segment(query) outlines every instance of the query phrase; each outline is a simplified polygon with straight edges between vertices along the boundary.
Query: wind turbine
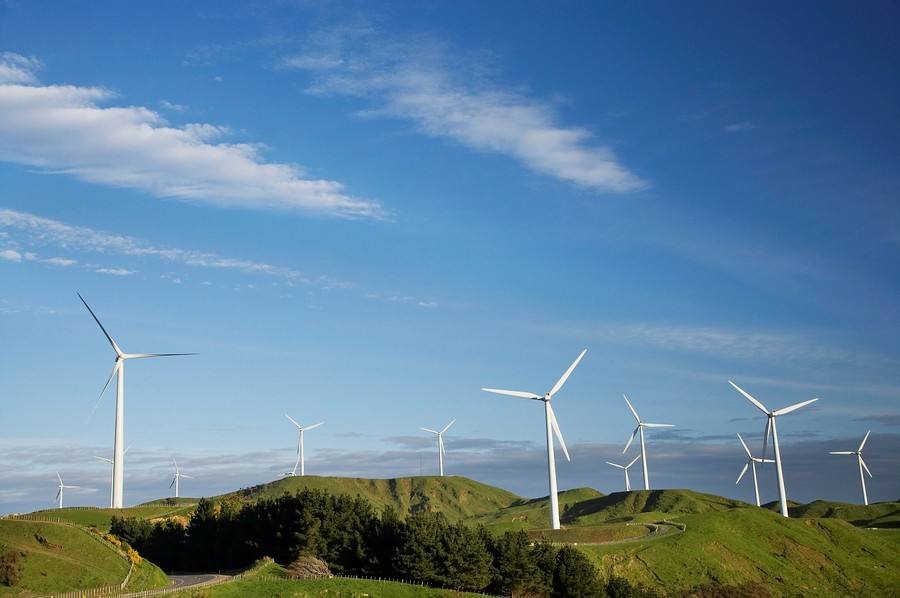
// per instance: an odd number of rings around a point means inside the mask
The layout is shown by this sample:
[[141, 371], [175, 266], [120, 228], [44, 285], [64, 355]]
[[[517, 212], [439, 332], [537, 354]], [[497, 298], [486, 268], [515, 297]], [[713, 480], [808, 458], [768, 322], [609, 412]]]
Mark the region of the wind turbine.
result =
[[64, 484], [59, 472], [57, 472], [57, 476], [59, 481], [58, 490], [56, 497], [58, 501], [58, 508], [63, 508], [63, 493], [64, 489], [74, 489], [81, 488], [78, 486], [73, 486]]
[[296, 474], [297, 465], [299, 464], [300, 468], [300, 476], [305, 476], [304, 449], [304, 432], [318, 427], [324, 424], [324, 421], [308, 426], [304, 427], [299, 424], [287, 414], [284, 415], [296, 426], [299, 431], [297, 454], [297, 458], [293, 470], [285, 475], [295, 476]]
[[195, 355], [195, 353], [136, 354], [129, 354], [122, 351], [104, 327], [81, 295], [77, 293], [83, 303], [108, 340], [116, 355], [114, 366], [98, 398], [98, 402], [102, 397], [115, 374], [117, 378], [116, 395], [115, 426], [112, 482], [113, 490], [112, 508], [122, 508], [123, 504], [124, 484], [124, 403], [125, 395], [124, 378], [125, 362], [130, 359], [137, 359], [176, 356]]
[[428, 428], [419, 428], [422, 430], [436, 435], [438, 442], [439, 466], [440, 476], [444, 477], [443, 459], [445, 452], [444, 444], [442, 435], [456, 422], [455, 418], [440, 431], [433, 430]]
[[568, 461], [571, 461], [551, 404], [552, 398], [561, 388], [586, 353], [586, 348], [581, 353], [552, 388], [552, 389], [542, 396], [529, 392], [482, 388], [483, 391], [520, 398], [543, 401], [545, 410], [546, 437], [547, 445], [549, 489], [551, 525], [554, 530], [560, 529], [558, 496], [553, 438], [554, 433]]
[[864, 470], [870, 477], [873, 477], [871, 473], [862, 458], [862, 452], [865, 444], [870, 434], [870, 431], [868, 431], [861, 443], [857, 451], [833, 451], [829, 454], [836, 455], [854, 455], [857, 457], [864, 504], [869, 505], [868, 501], [865, 480], [863, 473]]
[[179, 478], [190, 479], [194, 479], [190, 476], [183, 474], [178, 466], [177, 462], [173, 456], [173, 461], [175, 469], [175, 472], [172, 483], [170, 485], [170, 489], [174, 484], [175, 490], [175, 498], [179, 497]]
[[639, 432], [640, 438], [643, 480], [645, 490], [650, 490], [649, 481], [648, 463], [646, 453], [644, 433], [644, 428], [660, 428], [675, 427], [671, 424], [662, 424], [642, 422], [634, 408], [625, 395], [622, 395], [626, 403], [632, 413], [638, 424], [634, 430], [625, 447], [623, 454], [627, 452], [635, 437]]
[[789, 517], [783, 474], [781, 458], [776, 425], [776, 417], [792, 412], [818, 400], [815, 398], [795, 404], [776, 410], [769, 410], [760, 402], [729, 379], [729, 384], [745, 397], [750, 402], [767, 416], [767, 422], [764, 435], [763, 448], [763, 457], [765, 457], [768, 438], [771, 433], [773, 440], [781, 514], [785, 517]]
[[637, 461], [642, 457], [639, 453], [628, 465], [620, 465], [612, 462], [606, 461], [607, 464], [620, 469], [624, 470], [625, 482], [625, 487], [626, 491], [631, 491], [630, 479], [629, 478], [628, 469]]
[[760, 498], [757, 479], [756, 463], [772, 463], [775, 461], [763, 458], [753, 457], [749, 449], [738, 432], [737, 435], [747, 455], [748, 459], [740, 473], [735, 483], [737, 485], [741, 480], [747, 471], [751, 467], [756, 501], [757, 507], [761, 506]]
[[[111, 474], [110, 497], [110, 508], [113, 508], [113, 490], [114, 486], [113, 482], [112, 469], [114, 462], [113, 460], [105, 457], [95, 456], [94, 458], [99, 461], [104, 462], [110, 465], [111, 469]], [[123, 453], [123, 455], [127, 453], [130, 448], [131, 447], [127, 447]]]

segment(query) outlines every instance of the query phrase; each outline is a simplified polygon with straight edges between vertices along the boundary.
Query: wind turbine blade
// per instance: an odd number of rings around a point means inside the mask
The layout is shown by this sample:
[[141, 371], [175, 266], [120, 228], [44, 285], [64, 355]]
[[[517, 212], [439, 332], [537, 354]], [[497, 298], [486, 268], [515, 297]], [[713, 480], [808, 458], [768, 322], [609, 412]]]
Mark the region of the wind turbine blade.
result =
[[624, 469], [627, 467], [618, 464], [607, 461], [606, 462], [607, 464], [617, 468]]
[[172, 481], [169, 488], [171, 489], [174, 485], [177, 478], [176, 476]]
[[623, 397], [628, 407], [632, 413], [634, 417], [640, 425], [641, 421], [636, 411], [630, 402], [627, 398], [627, 396], [623, 395]]
[[57, 472], [57, 476], [59, 480], [60, 485], [63, 485], [63, 482], [59, 473], [60, 472]]
[[745, 451], [748, 456], [748, 458], [752, 458], [752, 455], [743, 439], [739, 433], [737, 435]]
[[62, 491], [62, 489], [59, 489], [57, 494], [55, 498], [58, 499], [59, 499], [59, 497]]
[[298, 429], [302, 429], [302, 427], [292, 418], [289, 415], [285, 414], [285, 417], [291, 421]]
[[861, 453], [870, 434], [870, 431], [867, 431], [867, 433], [861, 443], [857, 452]]
[[306, 431], [322, 426], [325, 422], [323, 421], [318, 423], [302, 428], [305, 432]]
[[861, 464], [863, 468], [869, 476], [871, 478], [873, 477], [872, 473], [869, 470], [867, 466], [863, 460], [860, 455], [859, 459]]
[[118, 356], [122, 356], [124, 354], [107, 331], [100, 322], [99, 320], [92, 310], [81, 295], [76, 292], [76, 293], [82, 302], [88, 310], [108, 340], [114, 350]]
[[113, 367], [107, 380], [101, 391], [95, 404], [91, 412], [91, 416], [92, 418], [101, 401], [113, 377], [117, 373], [121, 363], [117, 360]]
[[558, 424], [556, 417], [551, 405], [547, 403], [549, 409], [551, 424], [554, 432], [558, 440], [563, 451], [567, 461], [571, 461], [570, 457]]
[[771, 430], [771, 418], [767, 418], [766, 426], [765, 428], [763, 446], [762, 457], [764, 458], [766, 455], [767, 444], [768, 440]]
[[198, 353], [167, 353], [163, 354], [126, 354], [123, 356], [127, 359], [156, 358], [154, 357], [184, 356], [198, 355]]
[[584, 356], [586, 352], [586, 349], [584, 349], [548, 393], [551, 397], [559, 391], [573, 371], [577, 366]]
[[674, 425], [670, 424], [645, 423], [641, 424], [645, 427], [650, 428], [667, 428], [674, 427]]
[[112, 460], [104, 457], [95, 456], [94, 458], [97, 460], [110, 464], [114, 463], [113, 462]]
[[456, 421], [456, 419], [454, 419], [449, 423], [441, 430], [441, 434], [445, 433]]
[[435, 434], [440, 434], [440, 433], [432, 429], [426, 428], [420, 428], [420, 430], [421, 430]]
[[625, 447], [623, 451], [623, 455], [627, 452], [640, 428], [639, 424], [634, 430]]
[[491, 393], [504, 395], [527, 399], [540, 400], [541, 398], [540, 396], [533, 393], [518, 391], [507, 390], [488, 388], [482, 388], [482, 390]]
[[69, 489], [79, 489], [82, 487], [76, 486], [64, 485], [64, 488]]
[[738, 477], [735, 483], [736, 484], [738, 484], [741, 480], [745, 474], [749, 466], [749, 463], [745, 463], [745, 464]]
[[735, 388], [739, 392], [754, 405], [759, 409], [768, 415], [769, 412], [765, 406], [733, 382], [729, 380], [729, 384]]
[[830, 454], [837, 455], [853, 455], [857, 453], [850, 451], [832, 451], [828, 453]]
[[439, 441], [439, 449], [442, 455], [446, 456], [446, 452], [442, 436], [438, 435]]
[[783, 415], [794, 411], [812, 403], [817, 401], [819, 398], [814, 398], [809, 400], [786, 407], [775, 411], [774, 414], [777, 416]]
[[641, 456], [639, 453], [626, 467], [626, 469], [629, 468], [641, 458]]
[[176, 471], [178, 471], [178, 467], [177, 462], [173, 456], [173, 461]]
[[194, 479], [193, 476], [191, 476], [183, 474], [179, 474], [179, 477], [187, 479]]

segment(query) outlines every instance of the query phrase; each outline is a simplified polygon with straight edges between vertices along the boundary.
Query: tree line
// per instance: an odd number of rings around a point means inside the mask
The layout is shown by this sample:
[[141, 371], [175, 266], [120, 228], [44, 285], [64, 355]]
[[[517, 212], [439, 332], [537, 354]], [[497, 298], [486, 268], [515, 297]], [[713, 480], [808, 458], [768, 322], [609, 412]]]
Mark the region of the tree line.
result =
[[391, 506], [378, 513], [369, 501], [359, 496], [335, 495], [319, 490], [304, 489], [294, 494], [243, 505], [238, 499], [228, 499], [217, 504], [202, 498], [186, 526], [173, 520], [153, 524], [137, 518], [112, 518], [111, 532], [167, 571], [208, 571], [243, 568], [266, 555], [287, 566], [301, 556], [312, 556], [324, 560], [334, 573], [400, 578], [423, 582], [435, 586], [518, 596], [592, 598], [608, 595], [626, 597], [651, 595], [645, 590], [633, 587], [624, 579], [601, 580], [594, 566], [582, 552], [572, 547], [559, 548], [547, 542], [534, 542], [522, 530], [493, 536], [483, 527], [449, 522], [441, 513], [424, 511], [402, 518]]

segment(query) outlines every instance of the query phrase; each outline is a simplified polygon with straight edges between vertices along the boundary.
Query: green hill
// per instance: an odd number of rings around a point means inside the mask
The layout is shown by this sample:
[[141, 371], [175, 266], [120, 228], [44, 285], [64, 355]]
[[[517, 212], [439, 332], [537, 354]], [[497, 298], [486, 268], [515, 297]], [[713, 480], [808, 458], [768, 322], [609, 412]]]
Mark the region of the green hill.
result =
[[682, 489], [642, 490], [626, 492], [618, 492], [577, 503], [568, 510], [563, 518], [563, 523], [569, 525], [585, 525], [619, 519], [631, 519], [638, 515], [651, 514], [688, 514], [714, 512], [749, 506], [747, 503], [718, 496]]
[[192, 512], [197, 500], [193, 498], [191, 503], [177, 503], [173, 505], [166, 504], [164, 500], [128, 508], [119, 509], [78, 507], [37, 511], [30, 515], [37, 517], [44, 517], [50, 520], [60, 520], [85, 526], [93, 526], [104, 532], [109, 530], [111, 518], [115, 516], [120, 517], [134, 517], [142, 519], [152, 519], [176, 516], [187, 516]]
[[[550, 513], [550, 507], [549, 498], [545, 496], [540, 498], [515, 500], [506, 506], [496, 510], [477, 515], [470, 520], [474, 522], [484, 525], [493, 532], [500, 533], [510, 530], [536, 530], [548, 528]], [[589, 488], [579, 488], [559, 492], [559, 502], [562, 520], [566, 517], [568, 512], [580, 504], [604, 496], [599, 491]]]
[[[887, 502], [873, 503], [867, 506], [858, 504], [844, 503], [821, 500], [817, 500], [807, 504], [789, 502], [789, 512], [792, 517], [817, 518], [833, 518], [845, 520], [858, 527], [900, 528], [900, 502]], [[764, 507], [778, 512], [778, 502], [764, 504]]]
[[423, 510], [438, 511], [444, 513], [450, 521], [456, 521], [491, 512], [522, 499], [511, 492], [459, 476], [431, 476], [385, 479], [373, 479], [307, 476], [285, 477], [286, 478], [212, 498], [218, 500], [233, 496], [248, 501], [279, 497], [286, 493], [292, 494], [302, 489], [318, 489], [333, 494], [359, 495], [369, 500], [377, 509], [392, 505], [401, 515]]
[[[23, 554], [21, 561], [23, 565], [21, 582], [11, 588], [0, 584], [0, 595], [31, 595], [93, 588], [120, 584], [129, 572], [130, 562], [127, 556], [111, 544], [82, 528], [69, 525], [32, 521], [0, 519], [0, 552], [17, 551]], [[134, 591], [166, 586], [168, 582], [166, 577], [158, 568], [143, 559], [133, 572], [127, 588]]]

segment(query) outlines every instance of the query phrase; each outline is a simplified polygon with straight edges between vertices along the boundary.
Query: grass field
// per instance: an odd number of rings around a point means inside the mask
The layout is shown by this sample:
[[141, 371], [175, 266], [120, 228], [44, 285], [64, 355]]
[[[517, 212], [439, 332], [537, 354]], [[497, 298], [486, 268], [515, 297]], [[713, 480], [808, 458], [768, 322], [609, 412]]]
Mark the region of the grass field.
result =
[[[64, 525], [40, 522], [0, 520], [0, 544], [7, 549], [21, 550], [25, 555], [22, 581], [14, 588], [0, 586], [0, 595], [30, 595], [112, 585], [117, 585], [123, 581], [128, 572], [130, 565], [122, 553], [80, 528]], [[151, 563], [143, 561], [132, 576], [128, 589], [139, 590], [165, 586], [167, 582], [166, 576]]]
[[[548, 496], [531, 500], [519, 499], [492, 511], [474, 515], [471, 519], [472, 522], [484, 525], [493, 533], [500, 533], [510, 530], [521, 530], [544, 529], [548, 527], [550, 506]], [[583, 502], [602, 497], [602, 493], [590, 488], [580, 488], [560, 492], [558, 496], [562, 518], [565, 518], [567, 511]]]
[[319, 580], [254, 579], [227, 583], [195, 590], [189, 590], [176, 594], [180, 598], [214, 598], [277, 597], [308, 598], [318, 597], [339, 598], [475, 598], [480, 595], [395, 582], [364, 580], [341, 579]]
[[121, 509], [95, 508], [70, 508], [42, 510], [31, 514], [35, 516], [61, 520], [85, 526], [93, 526], [105, 532], [109, 530], [110, 523], [112, 516], [127, 517], [135, 517], [145, 519], [152, 519], [173, 516], [185, 516], [191, 514], [196, 503], [189, 503], [173, 506], [162, 504], [145, 505]]

